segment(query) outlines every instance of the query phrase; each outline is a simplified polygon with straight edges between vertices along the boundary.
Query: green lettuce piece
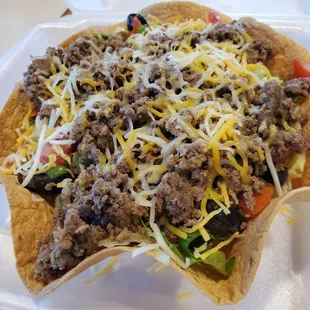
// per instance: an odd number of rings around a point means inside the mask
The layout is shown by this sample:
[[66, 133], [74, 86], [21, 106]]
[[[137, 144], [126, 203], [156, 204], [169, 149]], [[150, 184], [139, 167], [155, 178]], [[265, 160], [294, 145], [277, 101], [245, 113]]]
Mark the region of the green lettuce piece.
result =
[[235, 258], [233, 257], [226, 261], [226, 254], [222, 251], [218, 251], [203, 260], [199, 258], [195, 258], [193, 254], [193, 250], [190, 248], [190, 244], [196, 239], [201, 236], [198, 230], [195, 232], [188, 235], [187, 239], [179, 239], [179, 243], [181, 252], [187, 257], [189, 257], [191, 265], [198, 263], [202, 263], [207, 265], [219, 273], [225, 276], [229, 276], [234, 268]]
[[142, 217], [140, 217], [140, 221], [143, 227], [144, 232], [149, 239], [151, 239], [151, 229], [149, 227], [148, 228], [144, 222]]
[[109, 39], [109, 35], [105, 34], [101, 33], [103, 34], [96, 33], [92, 35], [94, 36], [93, 37], [97, 39], [108, 40]]
[[148, 25], [146, 24], [142, 25], [138, 28], [138, 33], [146, 34], [147, 32]]
[[235, 261], [235, 257], [233, 257], [228, 260], [226, 260], [226, 256], [224, 252], [222, 251], [218, 251], [208, 257], [204, 260], [198, 259], [197, 262], [203, 263], [210, 266], [213, 269], [219, 273], [225, 276], [229, 276], [231, 273], [233, 269]]
[[296, 102], [302, 98], [304, 98], [300, 95], [294, 95], [291, 97], [294, 102]]
[[44, 173], [49, 176], [48, 177], [52, 179], [56, 179], [57, 177], [69, 174], [68, 167], [64, 165], [59, 165], [51, 168], [47, 171]]
[[166, 236], [164, 232], [161, 232], [162, 235], [165, 241], [169, 247], [181, 260], [185, 261], [185, 258], [184, 257], [176, 246], [169, 241]]

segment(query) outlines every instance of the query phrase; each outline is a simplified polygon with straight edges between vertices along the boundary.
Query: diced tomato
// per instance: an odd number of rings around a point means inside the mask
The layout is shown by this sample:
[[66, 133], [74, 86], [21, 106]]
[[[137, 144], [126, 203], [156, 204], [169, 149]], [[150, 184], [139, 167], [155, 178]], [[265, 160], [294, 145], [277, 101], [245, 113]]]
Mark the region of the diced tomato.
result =
[[138, 17], [134, 16], [132, 19], [132, 21], [133, 29], [130, 31], [129, 32], [130, 35], [138, 33], [138, 30], [142, 24], [140, 20], [139, 21]]
[[265, 207], [267, 207], [270, 202], [272, 198], [273, 192], [273, 188], [271, 187], [264, 187], [261, 192], [262, 193], [253, 196], [254, 200], [255, 198], [255, 203], [252, 210], [248, 209], [244, 201], [241, 201], [239, 204], [240, 209], [246, 214], [250, 216], [248, 217], [253, 217], [260, 213]]
[[37, 116], [38, 112], [37, 110], [32, 110], [30, 117], [31, 116], [32, 117]]
[[[51, 144], [47, 143], [43, 148], [40, 159], [41, 164], [42, 163], [48, 163], [49, 161], [49, 155], [55, 154], [55, 153], [52, 149], [52, 148]], [[72, 150], [72, 146], [70, 145], [63, 145], [61, 146], [65, 154], [71, 154]], [[56, 165], [62, 165], [66, 163], [66, 161], [61, 157], [57, 155], [56, 158], [56, 162], [55, 160]]]
[[65, 154], [71, 154], [72, 150], [72, 145], [68, 144], [70, 145], [63, 145], [61, 146]]
[[220, 17], [218, 13], [214, 11], [210, 10], [208, 13], [208, 21], [213, 24], [214, 24], [220, 21]]
[[294, 76], [297, 78], [310, 77], [310, 63], [302, 60], [300, 59], [295, 59], [294, 62]]

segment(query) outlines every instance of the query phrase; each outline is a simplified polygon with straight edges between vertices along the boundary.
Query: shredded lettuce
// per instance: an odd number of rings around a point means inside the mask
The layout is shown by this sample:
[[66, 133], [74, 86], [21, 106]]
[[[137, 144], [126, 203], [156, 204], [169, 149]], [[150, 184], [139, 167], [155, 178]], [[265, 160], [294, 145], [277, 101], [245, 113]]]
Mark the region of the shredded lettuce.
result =
[[70, 173], [68, 167], [65, 165], [58, 165], [58, 166], [50, 168], [49, 170], [44, 173], [47, 174], [49, 178], [54, 179], [55, 179], [60, 176], [68, 175]]
[[198, 262], [200, 262], [208, 265], [213, 269], [219, 273], [225, 276], [229, 276], [231, 273], [233, 269], [235, 262], [235, 257], [232, 257], [228, 260], [226, 260], [226, 256], [224, 252], [222, 251], [217, 251], [217, 252], [211, 255], [204, 260], [199, 259]]
[[82, 156], [81, 153], [77, 152], [73, 155], [72, 159], [73, 165], [77, 168], [83, 168], [80, 166], [83, 166], [85, 168], [89, 167], [93, 162], [91, 159]]
[[55, 201], [55, 207], [56, 207], [60, 208], [62, 204], [62, 199], [60, 194], [56, 196]]
[[146, 34], [147, 32], [148, 25], [146, 24], [141, 25], [138, 29], [138, 33]]
[[291, 97], [294, 102], [296, 102], [302, 98], [304, 98], [300, 95], [294, 95]]
[[140, 217], [140, 221], [143, 227], [143, 231], [148, 238], [150, 239], [152, 235], [152, 232], [150, 228], [146, 226], [146, 224], [144, 222], [142, 217]]
[[303, 172], [306, 161], [306, 154], [299, 154], [295, 153], [293, 157], [289, 160], [288, 165], [288, 173], [290, 177], [295, 178], [301, 177]]
[[[235, 256], [226, 261], [226, 254], [222, 251], [218, 251], [210, 256], [203, 260], [199, 258], [194, 257], [191, 243], [197, 239], [202, 237], [198, 231], [191, 234], [188, 234], [188, 238], [184, 240], [185, 239], [179, 239], [179, 243], [181, 252], [185, 254], [186, 256], [190, 258], [191, 265], [198, 263], [202, 263], [207, 265], [219, 273], [225, 276], [229, 276], [233, 269], [235, 261]], [[203, 240], [201, 244], [204, 242]]]
[[165, 241], [169, 247], [181, 260], [185, 261], [186, 256], [190, 259], [190, 265], [198, 263], [202, 263], [207, 265], [214, 270], [219, 273], [225, 276], [229, 276], [233, 269], [235, 262], [235, 256], [227, 260], [224, 251], [218, 251], [210, 256], [203, 260], [199, 258], [195, 258], [193, 253], [194, 251], [194, 247], [199, 247], [204, 242], [199, 231], [194, 232], [188, 235], [187, 239], [183, 239], [179, 238], [178, 242], [179, 244], [179, 248], [170, 242], [167, 238], [164, 232], [161, 233]]
[[97, 39], [107, 40], [109, 37], [110, 36], [106, 34], [102, 34], [96, 33], [92, 35], [94, 36], [93, 37]]
[[165, 241], [169, 247], [179, 258], [185, 262], [185, 258], [181, 253], [176, 246], [171, 243], [167, 238], [164, 232], [161, 232], [162, 235]]

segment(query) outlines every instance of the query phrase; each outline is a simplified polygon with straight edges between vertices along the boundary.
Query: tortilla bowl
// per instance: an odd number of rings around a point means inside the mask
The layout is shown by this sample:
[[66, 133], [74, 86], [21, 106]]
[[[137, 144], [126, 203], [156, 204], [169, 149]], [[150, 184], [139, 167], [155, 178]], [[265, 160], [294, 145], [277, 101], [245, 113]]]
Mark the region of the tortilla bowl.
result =
[[[62, 284], [80, 273], [87, 268], [108, 257], [135, 250], [136, 246], [118, 246], [104, 249], [85, 259], [74, 268], [67, 272], [61, 277], [47, 284], [34, 277], [34, 265], [40, 248], [40, 240], [52, 231], [53, 225], [52, 207], [44, 200], [19, 185], [17, 177], [0, 174], [0, 181], [5, 187], [11, 210], [11, 222], [17, 270], [26, 287], [32, 294], [43, 295], [50, 293]], [[285, 202], [290, 204], [299, 200], [306, 201], [310, 199], [310, 187], [305, 187], [291, 192], [281, 199], [276, 199], [249, 223], [243, 234], [243, 238], [236, 239], [228, 251], [227, 255], [236, 257], [236, 262], [231, 276], [227, 278], [220, 277], [202, 265], [196, 265], [185, 270], [172, 261], [170, 261], [171, 266], [185, 277], [217, 304], [232, 304], [241, 300], [248, 292], [260, 262], [265, 238], [268, 233], [271, 223], [279, 208]], [[247, 27], [248, 33], [253, 37], [265, 37], [275, 46], [273, 58], [267, 65], [271, 72], [285, 80], [293, 77], [293, 60], [297, 57], [310, 60], [308, 51], [291, 40], [276, 32], [266, 25], [260, 23], [251, 18], [242, 18], [241, 20]], [[0, 157], [1, 161], [9, 154], [14, 152], [17, 135], [15, 131], [27, 112], [25, 108], [28, 99], [22, 87], [17, 87], [8, 101], [0, 115], [0, 123], [2, 130], [0, 137]], [[172, 2], [170, 3], [159, 3], [144, 9], [140, 12], [143, 16], [152, 15], [163, 21], [179, 21], [200, 18], [207, 22], [210, 9], [190, 2]], [[98, 32], [110, 33], [117, 27], [126, 25], [122, 23], [112, 26], [90, 28], [73, 36], [60, 45], [66, 49], [73, 40], [82, 35], [91, 35]], [[306, 123], [303, 129], [305, 140], [309, 143], [310, 136], [309, 123]], [[230, 18], [219, 13], [223, 22], [231, 22]], [[310, 168], [306, 164], [305, 178], [310, 178]], [[309, 107], [310, 101], [305, 101], [302, 107], [306, 112]], [[148, 255], [155, 256], [150, 251]]]

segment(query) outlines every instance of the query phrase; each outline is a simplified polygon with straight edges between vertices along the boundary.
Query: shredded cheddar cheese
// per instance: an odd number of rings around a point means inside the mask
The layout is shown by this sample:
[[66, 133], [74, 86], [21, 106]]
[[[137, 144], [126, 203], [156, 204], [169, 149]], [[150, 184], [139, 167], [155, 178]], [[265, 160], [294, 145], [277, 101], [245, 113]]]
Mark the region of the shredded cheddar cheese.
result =
[[104, 275], [110, 271], [111, 271], [113, 267], [116, 263], [119, 258], [119, 255], [115, 256], [114, 256], [105, 268], [94, 276], [94, 277], [89, 280], [85, 281], [86, 284], [89, 284], [98, 278]]
[[203, 260], [205, 259], [219, 250], [225, 246], [229, 244], [236, 238], [240, 238], [242, 236], [238, 233], [240, 232], [235, 232], [231, 237], [226, 240], [219, 243], [218, 245], [211, 249], [205, 252], [200, 256]]
[[165, 219], [164, 224], [169, 231], [173, 233], [179, 237], [183, 239], [186, 239], [187, 238], [187, 234], [176, 227], [172, 225], [166, 220]]
[[194, 292], [190, 291], [186, 292], [183, 293], [178, 295], [177, 298], [178, 300], [182, 300], [182, 299], [190, 297], [194, 295]]

